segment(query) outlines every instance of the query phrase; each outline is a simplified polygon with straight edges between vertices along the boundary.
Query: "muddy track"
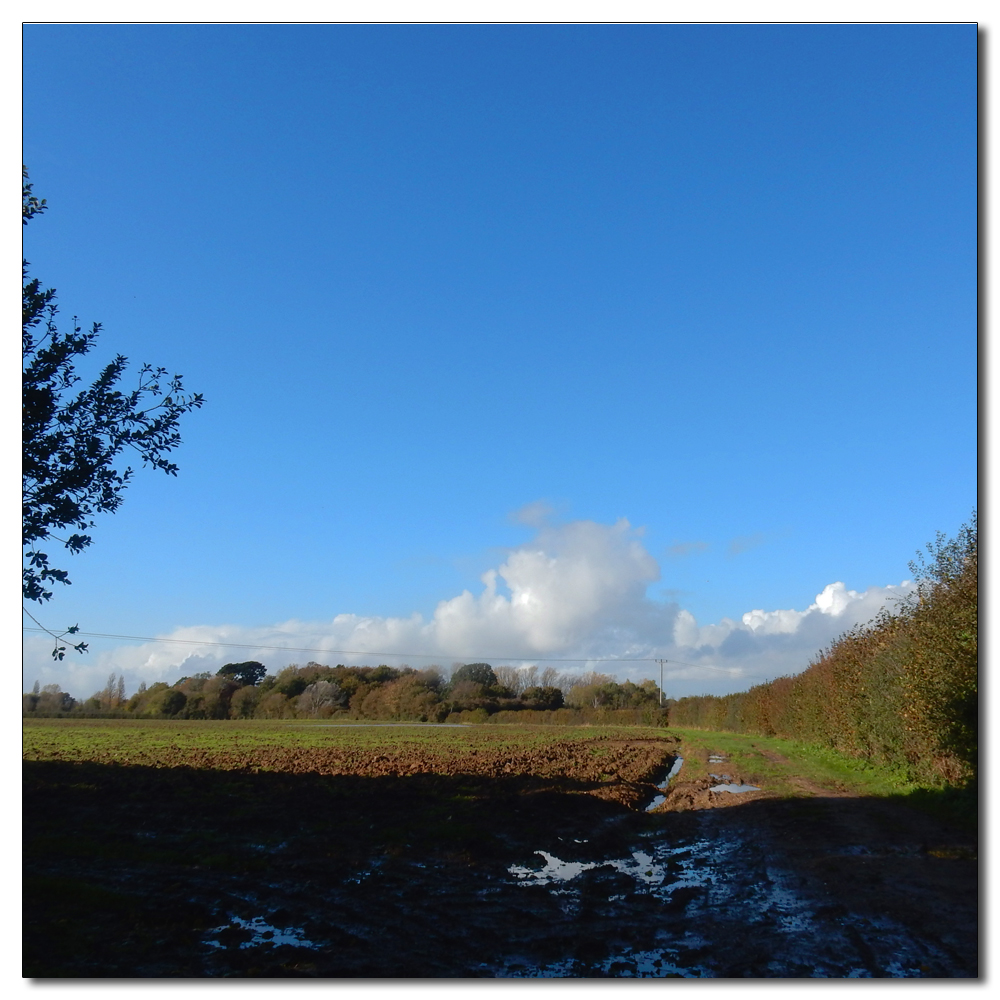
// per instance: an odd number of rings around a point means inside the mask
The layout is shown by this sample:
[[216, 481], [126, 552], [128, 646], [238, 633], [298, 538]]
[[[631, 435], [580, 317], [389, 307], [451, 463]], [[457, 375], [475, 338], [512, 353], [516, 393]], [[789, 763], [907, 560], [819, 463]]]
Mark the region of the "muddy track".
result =
[[[776, 792], [769, 782], [743, 766], [735, 764], [723, 755], [713, 754], [707, 749], [678, 748], [677, 753], [685, 753], [688, 762], [665, 790], [664, 801], [657, 809], [662, 812], [674, 812], [744, 806], [750, 802], [786, 797]], [[835, 784], [821, 785], [795, 772], [793, 762], [774, 751], [760, 748], [759, 754], [770, 763], [780, 765], [789, 772], [783, 778], [797, 797], [819, 797], [825, 799], [856, 798], [857, 794]], [[713, 792], [713, 788], [727, 785], [745, 788], [737, 794], [725, 791]], [[699, 770], [702, 776], [695, 778], [688, 777], [695, 759], [703, 765]]]
[[[566, 741], [504, 754], [481, 745], [453, 757], [410, 750], [360, 755], [321, 748], [192, 753], [165, 747], [140, 764], [80, 759], [36, 759], [25, 763], [25, 974], [31, 976], [211, 976], [369, 978], [532, 976], [829, 977], [967, 977], [977, 975], [977, 865], [973, 840], [894, 802], [857, 798], [835, 788], [803, 787], [798, 798], [779, 798], [768, 788], [737, 794], [710, 791], [722, 778], [676, 776], [657, 812], [644, 811], [679, 744], [670, 739]], [[720, 761], [710, 771], [742, 785], [756, 778]]]

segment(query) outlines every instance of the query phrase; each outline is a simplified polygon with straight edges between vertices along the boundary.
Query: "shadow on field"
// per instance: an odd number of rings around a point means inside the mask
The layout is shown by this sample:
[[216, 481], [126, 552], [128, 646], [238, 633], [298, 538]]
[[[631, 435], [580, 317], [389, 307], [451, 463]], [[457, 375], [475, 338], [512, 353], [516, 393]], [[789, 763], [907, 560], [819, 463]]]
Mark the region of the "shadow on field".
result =
[[[115, 976], [206, 975], [204, 958], [190, 951], [244, 897], [330, 892], [375, 867], [421, 864], [431, 857], [467, 877], [470, 867], [493, 869], [524, 858], [553, 837], [598, 827], [625, 809], [590, 795], [594, 783], [545, 780], [529, 776], [487, 777], [424, 775], [373, 778], [280, 772], [256, 773], [180, 767], [154, 768], [78, 762], [24, 762], [24, 919], [26, 976]], [[371, 975], [393, 964], [380, 939], [353, 942], [356, 959], [366, 959]], [[449, 881], [443, 878], [429, 893], [435, 896]]]
[[[602, 786], [568, 779], [424, 775], [373, 777], [30, 761], [24, 763], [24, 976], [31, 977], [114, 977], [299, 976], [388, 978], [523, 975], [841, 976], [845, 974], [975, 976], [976, 868], [974, 845], [932, 819], [893, 802], [870, 799], [763, 800], [704, 812], [645, 814], [598, 795]], [[788, 872], [786, 889], [812, 901], [792, 947], [781, 895], [766, 895], [778, 868]], [[539, 851], [576, 866], [580, 874], [543, 881]], [[878, 920], [896, 921], [913, 939], [871, 941]], [[908, 972], [893, 972], [894, 955], [904, 948]], [[609, 860], [644, 858], [635, 870]], [[517, 882], [510, 866], [530, 874]]]

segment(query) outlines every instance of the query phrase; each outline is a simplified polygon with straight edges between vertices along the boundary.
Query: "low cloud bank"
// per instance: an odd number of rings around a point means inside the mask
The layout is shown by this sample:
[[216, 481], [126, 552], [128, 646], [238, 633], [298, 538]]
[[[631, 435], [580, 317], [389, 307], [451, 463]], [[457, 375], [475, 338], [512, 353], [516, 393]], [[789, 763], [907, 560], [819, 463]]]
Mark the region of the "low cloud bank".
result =
[[[288, 621], [265, 627], [191, 625], [157, 637], [184, 642], [150, 642], [99, 649], [95, 642], [86, 658], [70, 654], [59, 664], [50, 659], [51, 642], [33, 635], [25, 640], [25, 682], [58, 683], [76, 697], [86, 697], [102, 687], [111, 671], [125, 676], [130, 693], [142, 682], [173, 681], [183, 675], [216, 670], [225, 662], [257, 659], [274, 671], [291, 662], [426, 664], [479, 660], [516, 665], [548, 660], [561, 671], [597, 669], [625, 680], [659, 676], [653, 658], [667, 658], [664, 688], [673, 696], [741, 690], [764, 679], [801, 671], [818, 651], [851, 626], [870, 620], [887, 603], [909, 592], [912, 582], [855, 592], [838, 582], [828, 584], [805, 610], [747, 611], [739, 621], [725, 617], [717, 624], [701, 625], [675, 602], [652, 600], [645, 592], [660, 576], [659, 566], [641, 542], [640, 535], [624, 518], [611, 526], [582, 520], [562, 525], [539, 524], [533, 541], [510, 551], [504, 563], [484, 573], [479, 594], [467, 591], [439, 603], [432, 617], [366, 617], [341, 613], [328, 622]], [[596, 662], [603, 659], [646, 662]]]

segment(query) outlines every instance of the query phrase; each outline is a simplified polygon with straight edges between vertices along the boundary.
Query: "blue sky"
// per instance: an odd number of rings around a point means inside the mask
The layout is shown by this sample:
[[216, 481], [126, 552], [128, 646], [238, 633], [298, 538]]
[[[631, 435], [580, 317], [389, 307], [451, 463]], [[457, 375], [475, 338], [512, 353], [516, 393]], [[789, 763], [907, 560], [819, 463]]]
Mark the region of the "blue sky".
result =
[[[74, 583], [33, 613], [47, 623], [115, 634], [186, 638], [203, 646], [93, 639], [89, 655], [52, 665], [42, 639], [26, 640], [25, 676], [88, 696], [116, 668], [134, 685], [254, 656], [276, 669], [291, 661], [349, 662], [348, 656], [264, 650], [272, 645], [367, 651], [356, 662], [394, 662], [385, 652], [424, 653], [413, 665], [487, 656], [505, 662], [665, 656], [680, 664], [667, 687], [675, 694], [730, 690], [805, 667], [817, 650], [901, 589], [911, 557], [940, 529], [952, 535], [976, 504], [976, 26], [973, 25], [605, 26], [27, 26], [24, 37], [25, 163], [49, 210], [24, 231], [31, 272], [57, 289], [63, 317], [104, 323], [94, 364], [118, 352], [180, 372], [207, 403], [184, 422], [178, 479], [140, 471], [119, 513], [99, 521], [90, 550], [65, 562]], [[619, 676], [653, 676], [652, 664], [600, 665]]]

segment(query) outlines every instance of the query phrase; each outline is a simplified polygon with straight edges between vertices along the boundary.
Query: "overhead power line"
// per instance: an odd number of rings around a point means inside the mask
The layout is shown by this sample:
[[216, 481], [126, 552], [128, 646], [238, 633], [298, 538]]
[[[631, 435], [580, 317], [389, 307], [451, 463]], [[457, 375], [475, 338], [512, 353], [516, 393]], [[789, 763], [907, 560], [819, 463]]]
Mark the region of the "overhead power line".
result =
[[[258, 643], [228, 643], [205, 640], [190, 640], [105, 633], [93, 633], [79, 631], [75, 635], [91, 638], [103, 638], [149, 642], [159, 642], [190, 645], [286, 652], [309, 652], [379, 658], [426, 658], [430, 659], [449, 658], [443, 654], [359, 651], [312, 647], [275, 646]], [[478, 654], [481, 660], [518, 660], [531, 662], [594, 663], [625, 663], [658, 662], [654, 657], [635, 658], [593, 657], [585, 656], [569, 658], [537, 657], [533, 656]], [[729, 673], [728, 669], [706, 664], [692, 664], [670, 658], [667, 662], [702, 669], [718, 670]], [[45, 632], [45, 629], [23, 626], [22, 632]], [[461, 657], [450, 657], [457, 660]]]

